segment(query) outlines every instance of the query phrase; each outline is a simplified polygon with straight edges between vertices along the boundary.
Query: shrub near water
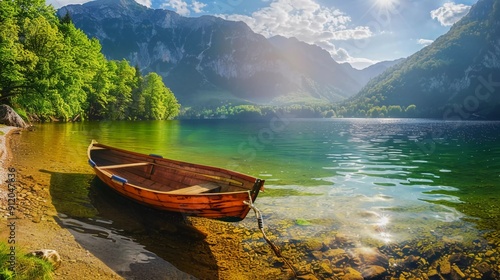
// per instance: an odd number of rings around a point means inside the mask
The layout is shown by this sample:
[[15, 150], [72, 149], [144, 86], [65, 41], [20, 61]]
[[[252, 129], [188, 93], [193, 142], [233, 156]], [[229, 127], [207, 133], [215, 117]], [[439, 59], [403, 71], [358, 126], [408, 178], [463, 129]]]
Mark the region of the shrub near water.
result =
[[9, 269], [9, 265], [8, 261], [9, 259], [10, 247], [4, 243], [0, 243], [0, 280], [8, 280], [12, 279], [21, 280], [49, 280], [53, 279], [53, 266], [49, 263], [34, 256], [29, 256], [22, 252], [16, 250], [16, 258], [15, 273]]

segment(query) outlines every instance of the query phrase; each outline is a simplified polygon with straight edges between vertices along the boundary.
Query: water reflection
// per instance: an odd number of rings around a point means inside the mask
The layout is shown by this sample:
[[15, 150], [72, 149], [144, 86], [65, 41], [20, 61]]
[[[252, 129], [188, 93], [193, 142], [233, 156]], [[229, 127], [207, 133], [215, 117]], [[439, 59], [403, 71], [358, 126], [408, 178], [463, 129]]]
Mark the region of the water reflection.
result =
[[42, 170], [51, 174], [50, 190], [53, 203], [59, 213], [56, 219], [61, 226], [68, 229], [82, 246], [123, 277], [127, 279], [196, 279], [196, 277], [208, 279], [218, 279], [217, 263], [204, 239], [206, 235], [189, 224], [182, 215], [161, 212], [139, 205], [119, 196], [92, 175], [53, 172]]
[[126, 279], [196, 279], [195, 277], [181, 271], [174, 266], [133, 239], [116, 230], [109, 229], [111, 221], [101, 221], [97, 219], [90, 219], [83, 221], [71, 218], [63, 214], [59, 214], [56, 220], [61, 226], [69, 230], [81, 246], [100, 259], [118, 274]]

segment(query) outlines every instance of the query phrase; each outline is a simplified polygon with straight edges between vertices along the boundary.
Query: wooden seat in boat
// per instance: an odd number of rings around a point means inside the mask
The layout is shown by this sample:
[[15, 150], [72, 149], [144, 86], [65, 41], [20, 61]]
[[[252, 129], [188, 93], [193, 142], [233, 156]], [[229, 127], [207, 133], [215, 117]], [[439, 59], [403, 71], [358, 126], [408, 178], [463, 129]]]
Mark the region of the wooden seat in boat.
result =
[[191, 186], [171, 191], [167, 192], [170, 194], [198, 194], [214, 190], [220, 187], [220, 186], [214, 183], [203, 183], [205, 184], [195, 185]]

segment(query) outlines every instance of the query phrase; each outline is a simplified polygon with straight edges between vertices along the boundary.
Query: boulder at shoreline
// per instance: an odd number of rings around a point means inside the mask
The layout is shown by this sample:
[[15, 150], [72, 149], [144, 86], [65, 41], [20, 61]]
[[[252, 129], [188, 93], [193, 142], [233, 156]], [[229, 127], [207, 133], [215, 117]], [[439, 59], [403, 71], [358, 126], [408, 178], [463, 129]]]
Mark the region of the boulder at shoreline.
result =
[[21, 128], [25, 128], [29, 126], [25, 123], [25, 122], [10, 106], [3, 104], [4, 105], [0, 105], [0, 124], [4, 124], [8, 126], [12, 126]]

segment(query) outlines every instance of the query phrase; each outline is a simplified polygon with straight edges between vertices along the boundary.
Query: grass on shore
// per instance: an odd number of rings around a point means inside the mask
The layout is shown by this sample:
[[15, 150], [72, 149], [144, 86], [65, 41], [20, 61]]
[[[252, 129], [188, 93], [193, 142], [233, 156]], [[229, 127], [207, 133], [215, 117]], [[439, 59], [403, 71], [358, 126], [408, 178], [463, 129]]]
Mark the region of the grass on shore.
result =
[[30, 256], [16, 249], [15, 252], [15, 262], [14, 271], [12, 271], [10, 265], [11, 253], [10, 246], [4, 242], [0, 242], [0, 280], [8, 280], [12, 279], [21, 280], [53, 280], [53, 266], [48, 262], [34, 256]]

